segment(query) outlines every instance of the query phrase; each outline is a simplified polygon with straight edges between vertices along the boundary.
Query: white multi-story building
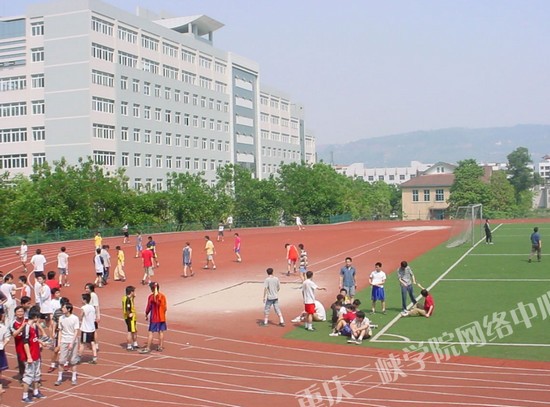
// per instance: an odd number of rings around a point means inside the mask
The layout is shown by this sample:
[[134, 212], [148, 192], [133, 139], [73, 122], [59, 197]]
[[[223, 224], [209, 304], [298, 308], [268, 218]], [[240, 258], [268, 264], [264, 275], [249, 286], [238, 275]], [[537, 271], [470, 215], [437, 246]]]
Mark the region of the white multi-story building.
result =
[[217, 168], [228, 163], [243, 165], [251, 170], [256, 177], [264, 177], [276, 171], [280, 163], [315, 161], [315, 139], [305, 133], [303, 109], [280, 92], [261, 88], [259, 81], [260, 72], [258, 64], [236, 54], [215, 48], [213, 44], [214, 32], [224, 25], [208, 16], [176, 17], [160, 16], [143, 9], [134, 15], [97, 0], [61, 0], [29, 6], [26, 15], [0, 19], [0, 170], [30, 175], [34, 164], [65, 159], [72, 165], [89, 156], [108, 170], [124, 167], [131, 187], [161, 190], [166, 187], [167, 174], [173, 172], [203, 173], [208, 182], [214, 182]]
[[337, 172], [352, 178], [359, 178], [369, 182], [382, 181], [390, 185], [399, 185], [407, 181], [408, 181], [429, 168], [434, 164], [426, 164], [416, 161], [412, 161], [410, 167], [394, 167], [368, 168], [362, 163], [355, 163], [347, 166], [339, 165], [334, 167]]

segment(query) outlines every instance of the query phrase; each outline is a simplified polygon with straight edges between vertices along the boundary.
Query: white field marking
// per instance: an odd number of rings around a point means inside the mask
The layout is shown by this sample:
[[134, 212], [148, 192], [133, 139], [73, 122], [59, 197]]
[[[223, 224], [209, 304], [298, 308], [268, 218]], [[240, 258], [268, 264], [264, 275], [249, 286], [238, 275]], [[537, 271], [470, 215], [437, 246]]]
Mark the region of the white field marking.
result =
[[[397, 337], [395, 338], [400, 338], [403, 340], [401, 341], [393, 341], [387, 340], [390, 342], [405, 342], [409, 343], [411, 342], [410, 338], [404, 336], [393, 334], [387, 334], [384, 336]], [[387, 342], [385, 341], [376, 341], [379, 342]]]
[[[49, 389], [57, 394], [55, 395], [62, 395], [65, 397], [60, 397], [59, 400], [74, 396], [73, 393], [69, 391], [82, 386], [87, 385], [94, 381], [99, 380], [103, 380], [103, 378], [119, 371], [124, 370], [128, 367], [130, 367], [146, 359], [142, 359], [130, 364], [121, 366], [120, 368], [109, 372], [101, 376], [96, 377], [94, 376], [88, 376], [92, 379], [88, 382], [79, 384], [68, 389], [63, 391], [58, 391], [54, 389]], [[108, 406], [118, 407], [116, 405], [104, 402], [100, 402], [96, 400], [99, 403]], [[83, 397], [84, 399], [89, 400], [89, 394], [88, 397]]]
[[[385, 246], [392, 244], [398, 241], [415, 235], [420, 233], [418, 230], [417, 232], [409, 233], [404, 236], [395, 237], [391, 236], [380, 240], [384, 240], [392, 238], [392, 240], [378, 245], [353, 255], [354, 258], [362, 256], [366, 254], [374, 251], [379, 250]], [[320, 273], [327, 270], [332, 270], [336, 267], [341, 265], [343, 263], [340, 261], [330, 265], [316, 271], [316, 274]], [[345, 255], [340, 253], [339, 255], [335, 255], [325, 259], [325, 261], [335, 257]], [[368, 244], [357, 247], [359, 248], [364, 247], [370, 245]], [[369, 243], [371, 244], [379, 242], [378, 241], [374, 242]], [[348, 251], [342, 253], [348, 253], [351, 251], [347, 250]], [[354, 248], [353, 251], [357, 250], [357, 248]], [[403, 232], [399, 233], [400, 236]]]
[[[486, 256], [493, 257], [512, 256], [524, 256], [528, 258], [529, 254], [530, 253], [474, 253], [470, 255], [473, 256]], [[550, 254], [541, 254], [542, 256], [546, 256], [550, 255]]]
[[404, 226], [402, 227], [395, 227], [390, 229], [390, 230], [402, 232], [403, 231], [429, 231], [440, 230], [449, 229], [452, 227], [450, 226]]
[[[489, 342], [485, 343], [477, 342], [438, 342], [439, 344], [450, 345], [458, 345], [481, 346], [504, 346], [527, 347], [550, 347], [550, 344], [536, 344], [514, 343], [501, 343]], [[379, 340], [376, 342], [385, 343], [401, 343], [401, 341], [391, 340]], [[409, 339], [408, 343], [415, 344], [421, 344], [426, 342], [424, 341], [410, 341]]]
[[[482, 238], [473, 246], [469, 249], [456, 261], [433, 282], [430, 286], [426, 288], [429, 291], [451, 271], [482, 242], [486, 239]], [[401, 318], [401, 314], [398, 314], [374, 336], [369, 340], [375, 342], [376, 342], [380, 336], [381, 336], [397, 322]], [[499, 224], [494, 230], [497, 230], [503, 224]], [[416, 297], [417, 301], [422, 297], [420, 295]]]
[[550, 280], [550, 279], [444, 279], [440, 281], [444, 281], [463, 282], [549, 282]]
[[[526, 401], [533, 403], [544, 405], [548, 405], [547, 401], [524, 400], [526, 398], [516, 399], [506, 397], [490, 396], [486, 396], [460, 393], [458, 394], [453, 393], [437, 392], [430, 392], [430, 394], [447, 395], [454, 396], [467, 397], [495, 400], [510, 402]], [[439, 376], [426, 375], [413, 373], [411, 376], [417, 376], [422, 378], [429, 377], [433, 377], [434, 380], [442, 380]], [[406, 391], [410, 388], [405, 385], [405, 386], [393, 388], [393, 386], [389, 385], [386, 388], [393, 390], [399, 390]], [[467, 378], [443, 377], [446, 379], [457, 380], [466, 380], [471, 381], [471, 378]], [[495, 384], [494, 380], [478, 378], [476, 381], [486, 382]], [[425, 394], [426, 390], [417, 390], [411, 389], [412, 392]], [[498, 390], [508, 390], [508, 387], [494, 387]], [[509, 384], [506, 382], [499, 382], [499, 384]], [[476, 404], [466, 403], [467, 406]], [[465, 389], [469, 389], [469, 385], [464, 387]], [[503, 406], [503, 404], [496, 404], [499, 406]], [[523, 397], [522, 393], [519, 397]], [[522, 407], [522, 404], [518, 405]]]
[[[185, 331], [170, 329], [169, 332], [197, 336], [212, 340], [218, 339], [221, 343], [225, 342], [229, 342], [256, 346], [264, 348], [270, 348], [269, 356], [265, 355], [253, 355], [254, 358], [261, 359], [273, 360], [273, 351], [281, 350], [285, 352], [294, 351], [300, 354], [309, 353], [316, 355], [324, 355], [350, 357], [350, 353], [344, 353], [332, 351], [325, 351], [303, 348], [294, 348], [286, 346], [262, 343], [223, 337], [216, 337], [189, 331]], [[455, 366], [462, 366], [470, 368], [486, 368], [488, 371], [495, 370], [489, 374], [498, 374], [533, 375], [546, 377], [548, 374], [547, 370], [540, 370], [541, 374], [534, 374], [535, 369], [519, 367], [510, 367], [451, 362]], [[190, 347], [201, 349], [211, 352], [218, 352], [226, 354], [231, 354], [237, 357], [243, 356], [250, 357], [251, 355], [247, 353], [238, 352], [223, 350], [218, 346], [211, 348], [199, 347], [190, 344]], [[356, 354], [352, 355], [354, 359], [376, 360], [380, 357]], [[101, 329], [121, 333], [123, 331], [106, 328], [102, 325]], [[279, 358], [276, 360], [286, 360], [295, 361], [295, 357], [291, 356], [287, 358]], [[102, 317], [108, 317], [113, 319], [120, 320], [121, 318], [113, 317], [109, 315], [102, 313]], [[165, 343], [169, 343], [181, 346], [182, 342], [173, 342], [165, 340]], [[440, 365], [440, 362], [427, 361], [426, 364]], [[366, 365], [353, 370], [361, 370], [369, 366]], [[146, 328], [148, 325], [144, 323], [137, 323]], [[117, 345], [111, 345], [117, 348], [121, 347]], [[308, 362], [302, 362], [304, 365]]]

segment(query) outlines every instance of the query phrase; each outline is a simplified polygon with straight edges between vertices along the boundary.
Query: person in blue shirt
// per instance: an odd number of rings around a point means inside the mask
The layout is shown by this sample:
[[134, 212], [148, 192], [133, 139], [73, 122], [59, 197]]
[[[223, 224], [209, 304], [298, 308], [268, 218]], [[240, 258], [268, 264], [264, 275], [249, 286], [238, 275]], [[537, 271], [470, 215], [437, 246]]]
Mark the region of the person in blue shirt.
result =
[[534, 227], [534, 230], [530, 237], [531, 245], [531, 252], [529, 257], [528, 262], [531, 263], [533, 255], [536, 253], [537, 254], [537, 258], [539, 262], [541, 261], [541, 257], [542, 241], [540, 235], [538, 231], [538, 227]]

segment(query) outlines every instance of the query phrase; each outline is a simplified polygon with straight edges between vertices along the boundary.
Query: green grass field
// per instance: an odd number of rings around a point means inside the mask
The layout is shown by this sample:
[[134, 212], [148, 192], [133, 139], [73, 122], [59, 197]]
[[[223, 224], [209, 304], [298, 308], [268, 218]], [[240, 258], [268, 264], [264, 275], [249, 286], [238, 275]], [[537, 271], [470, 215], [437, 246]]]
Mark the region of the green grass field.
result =
[[[418, 258], [410, 264], [419, 282], [425, 287], [429, 287], [436, 304], [435, 312], [432, 318], [414, 317], [398, 317], [401, 305], [400, 291], [395, 275], [390, 275], [386, 283], [387, 315], [376, 314], [369, 317], [373, 323], [380, 326], [370, 341], [364, 342], [362, 346], [400, 350], [410, 346], [427, 346], [429, 341], [437, 343], [440, 349], [454, 350], [461, 355], [467, 355], [511, 359], [550, 361], [550, 273], [548, 265], [549, 257], [544, 257], [544, 244], [542, 262], [527, 263], [530, 246], [528, 238], [535, 224], [493, 224], [493, 245], [488, 245], [481, 241], [481, 229], [476, 230], [476, 246], [466, 245], [455, 248], [447, 248], [444, 244]], [[286, 337], [332, 343], [345, 343], [344, 337], [329, 337], [330, 323], [316, 323], [317, 332], [307, 332], [301, 328], [291, 331]], [[363, 301], [362, 309], [370, 310], [370, 288], [360, 292], [357, 297]], [[459, 344], [472, 343], [465, 349]], [[420, 295], [420, 289], [415, 288], [415, 295]], [[435, 349], [428, 346], [428, 351]]]

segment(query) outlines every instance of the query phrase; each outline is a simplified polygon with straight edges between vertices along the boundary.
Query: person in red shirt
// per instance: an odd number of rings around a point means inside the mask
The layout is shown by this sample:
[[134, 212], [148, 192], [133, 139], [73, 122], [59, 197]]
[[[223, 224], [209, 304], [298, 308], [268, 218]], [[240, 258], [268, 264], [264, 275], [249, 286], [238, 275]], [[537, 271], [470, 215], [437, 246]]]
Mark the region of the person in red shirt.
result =
[[141, 255], [143, 262], [144, 274], [141, 283], [142, 285], [151, 284], [151, 278], [154, 274], [153, 264], [154, 254], [154, 247], [147, 246], [144, 251], [142, 249]]
[[23, 306], [17, 306], [15, 309], [15, 319], [11, 327], [12, 335], [14, 338], [15, 349], [17, 357], [20, 379], [22, 379], [24, 374], [26, 357], [23, 344], [23, 330], [26, 324], [25, 315], [25, 310]]
[[421, 294], [424, 298], [424, 303], [423, 308], [420, 302], [407, 313], [408, 316], [423, 316], [427, 318], [432, 316], [435, 308], [435, 304], [433, 298], [426, 289], [422, 289]]
[[56, 288], [60, 289], [60, 285], [57, 279], [56, 278], [56, 272], [54, 271], [49, 271], [47, 274], [47, 279], [45, 283], [50, 287], [50, 291], [52, 292], [52, 299], [54, 298], [53, 289]]
[[164, 333], [167, 329], [166, 319], [167, 303], [165, 295], [159, 291], [159, 284], [155, 282], [151, 282], [149, 285], [152, 293], [149, 295], [145, 312], [146, 316], [146, 320], [149, 320], [148, 337], [146, 347], [141, 350], [140, 353], [150, 353], [153, 339], [153, 333], [159, 333], [159, 344], [157, 350], [163, 352]]
[[296, 264], [299, 256], [296, 246], [288, 243], [285, 244], [287, 259], [288, 264], [287, 269], [287, 276], [291, 276], [290, 275], [291, 268], [293, 268], [293, 272], [296, 273], [297, 272], [297, 268]]
[[31, 398], [36, 399], [46, 397], [39, 391], [39, 386], [41, 378], [41, 346], [47, 346], [47, 344], [40, 339], [40, 330], [38, 326], [38, 320], [40, 313], [33, 309], [29, 313], [29, 319], [23, 330], [23, 336], [24, 359], [26, 362], [24, 375], [22, 380], [23, 388], [23, 402], [28, 403], [33, 402], [29, 395], [29, 391], [32, 387], [33, 394]]

